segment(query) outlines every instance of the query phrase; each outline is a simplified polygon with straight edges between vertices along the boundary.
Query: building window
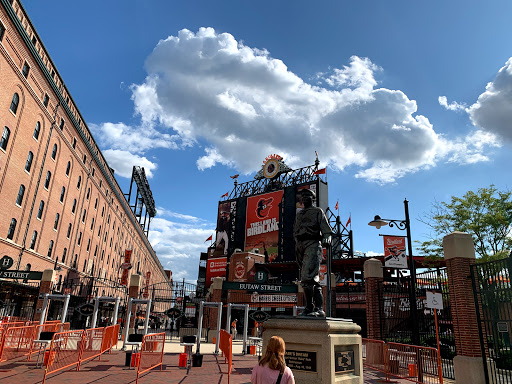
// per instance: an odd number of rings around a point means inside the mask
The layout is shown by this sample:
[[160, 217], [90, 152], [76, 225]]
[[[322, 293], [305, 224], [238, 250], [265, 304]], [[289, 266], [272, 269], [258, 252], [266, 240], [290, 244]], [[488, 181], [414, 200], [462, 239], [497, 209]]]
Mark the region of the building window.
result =
[[74, 260], [72, 268], [76, 269], [77, 265], [77, 254], [75, 254]]
[[98, 199], [96, 197], [94, 208], [96, 211], [97, 207]]
[[84, 153], [83, 158], [83, 162], [85, 165], [87, 157]]
[[85, 221], [86, 215], [86, 211], [84, 208], [82, 219], [82, 223], [86, 222]]
[[62, 117], [60, 123], [59, 127], [62, 132], [64, 125], [64, 120]]
[[37, 215], [37, 219], [41, 219], [42, 217], [43, 212], [44, 208], [44, 201], [41, 200], [40, 203]]
[[11, 221], [8, 232], [7, 237], [7, 239], [12, 240], [14, 236], [15, 229], [17, 224], [17, 220], [14, 218], [12, 218]]
[[44, 98], [43, 103], [45, 107], [48, 107], [49, 99], [49, 98], [48, 94], [45, 94]]
[[35, 126], [34, 132], [33, 134], [33, 138], [37, 141], [39, 137], [40, 129], [40, 122], [37, 122]]
[[69, 176], [70, 170], [70, 165], [71, 167], [70, 161], [68, 161], [66, 169], [66, 176]]
[[74, 150], [76, 148], [76, 144], [77, 142], [76, 138], [73, 138], [72, 146]]
[[96, 257], [97, 253], [97, 245], [95, 246], [94, 257]]
[[25, 167], [25, 171], [30, 172], [33, 159], [33, 153], [30, 151], [29, 151]]
[[90, 188], [88, 188], [87, 192], [86, 199], [89, 200], [90, 194]]
[[62, 203], [64, 201], [65, 193], [65, 187], [63, 186], [61, 190], [60, 200], [58, 200]]
[[31, 240], [30, 246], [29, 249], [34, 249], [37, 238], [38, 233], [34, 229], [33, 234]]
[[64, 248], [62, 257], [61, 261], [64, 265], [66, 258], [67, 252], [67, 248]]
[[77, 189], [80, 189], [81, 183], [81, 176], [79, 176], [78, 179], [77, 185]]
[[6, 150], [10, 135], [10, 129], [6, 126], [5, 125], [2, 136], [0, 140], [0, 148], [4, 150]]
[[57, 230], [58, 225], [59, 221], [60, 215], [61, 214], [57, 213], [55, 218], [54, 225], [54, 229]]
[[72, 225], [73, 224], [69, 223], [66, 237], [69, 239], [70, 237], [72, 226]]
[[104, 215], [104, 208], [106, 207], [102, 207], [102, 210], [101, 217], [105, 216]]
[[25, 62], [22, 70], [22, 74], [23, 74], [25, 78], [28, 78], [28, 74], [29, 74], [30, 67], [27, 62]]
[[79, 235], [77, 242], [77, 243], [80, 247], [81, 242], [82, 232], [80, 232]]
[[90, 246], [90, 240], [89, 238], [87, 246], [86, 251], [89, 252]]
[[33, 35], [32, 40], [31, 40], [34, 46], [36, 46], [36, 41], [37, 43], [36, 37], [37, 36]]
[[22, 184], [19, 189], [18, 195], [16, 200], [16, 204], [19, 206], [23, 205], [22, 204], [25, 190], [25, 186]]
[[99, 227], [98, 234], [98, 238], [100, 236], [101, 230], [101, 224]]
[[3, 24], [0, 21], [0, 41], [2, 41], [5, 31], [6, 30]]
[[51, 156], [52, 159], [55, 160], [57, 152], [57, 144], [54, 144]]
[[18, 108], [19, 102], [19, 97], [18, 93], [14, 93], [14, 95], [13, 95], [10, 107], [11, 112], [14, 114], [16, 114]]
[[90, 228], [92, 232], [94, 225], [94, 218], [93, 216], [91, 223], [91, 227]]
[[51, 240], [49, 245], [47, 257], [50, 258], [51, 258], [52, 254], [53, 248], [54, 243], [53, 240]]
[[95, 174], [95, 170], [93, 167], [92, 172], [92, 173], [93, 178]]
[[77, 200], [75, 199], [74, 199], [72, 207], [72, 211], [73, 215], [75, 213]]
[[48, 190], [50, 184], [51, 176], [51, 172], [49, 171], [47, 171], [47, 173], [45, 181], [44, 188]]
[[100, 180], [99, 187], [100, 185], [100, 189], [102, 185], [102, 180]]

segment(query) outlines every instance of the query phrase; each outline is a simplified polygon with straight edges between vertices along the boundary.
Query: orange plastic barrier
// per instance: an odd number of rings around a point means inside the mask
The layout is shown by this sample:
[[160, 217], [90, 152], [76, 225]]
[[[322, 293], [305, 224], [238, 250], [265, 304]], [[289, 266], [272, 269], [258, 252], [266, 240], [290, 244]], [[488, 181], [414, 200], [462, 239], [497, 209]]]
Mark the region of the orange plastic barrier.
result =
[[24, 326], [20, 327], [11, 327], [4, 331], [2, 347], [0, 354], [1, 358], [0, 362], [15, 359], [24, 356], [30, 355], [35, 334], [36, 328], [35, 326]]
[[85, 332], [84, 330], [76, 330], [74, 331], [70, 331], [57, 333], [53, 336], [47, 356], [48, 356], [47, 363], [44, 373], [43, 382], [44, 383], [48, 374], [77, 365], [78, 370]]
[[402, 378], [413, 382], [427, 384], [443, 384], [441, 363], [438, 357], [438, 353], [436, 348], [418, 346], [387, 342], [386, 354], [387, 370], [386, 372], [387, 376], [392, 376]]
[[105, 327], [104, 332], [101, 349], [101, 354], [102, 354], [107, 351], [109, 351], [112, 347], [112, 335], [114, 331], [114, 326], [107, 326], [109, 327]]
[[386, 373], [387, 366], [386, 353], [386, 346], [385, 341], [362, 338], [362, 351], [363, 365], [384, 373]]
[[228, 384], [229, 384], [230, 380], [230, 376], [232, 368], [232, 335], [224, 330], [220, 330], [220, 334], [219, 347], [225, 359], [225, 364], [227, 361], [228, 367]]
[[114, 328], [114, 330], [112, 334], [111, 346], [110, 351], [115, 347], [116, 349], [117, 347], [118, 340], [119, 338], [120, 324], [117, 324], [113, 326]]
[[102, 347], [104, 338], [105, 328], [92, 328], [84, 331], [82, 343], [77, 369], [78, 370], [80, 369], [80, 365], [84, 362], [99, 356], [102, 354]]
[[140, 354], [140, 358], [137, 370], [136, 384], [138, 384], [138, 382], [140, 375], [153, 369], [159, 366], [162, 371], [162, 365], [165, 342], [165, 332], [161, 332], [163, 333], [150, 334], [143, 337]]

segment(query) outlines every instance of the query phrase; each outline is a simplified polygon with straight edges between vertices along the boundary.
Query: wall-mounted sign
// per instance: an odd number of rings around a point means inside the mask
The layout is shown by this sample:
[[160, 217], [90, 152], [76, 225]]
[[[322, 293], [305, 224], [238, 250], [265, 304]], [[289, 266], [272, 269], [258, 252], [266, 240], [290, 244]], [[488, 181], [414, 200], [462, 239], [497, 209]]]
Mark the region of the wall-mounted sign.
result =
[[123, 270], [130, 270], [132, 267], [131, 263], [122, 263], [120, 267]]
[[253, 293], [251, 296], [251, 302], [256, 303], [296, 303], [297, 301], [297, 295], [293, 295], [269, 294], [263, 294]]
[[82, 305], [81, 305], [75, 309], [78, 312], [82, 315], [85, 316], [90, 316], [93, 314], [94, 310], [94, 305], [90, 303], [86, 303]]
[[143, 298], [147, 299], [149, 296], [149, 285], [151, 276], [151, 272], [149, 270], [146, 275], [146, 282], [143, 295]]
[[350, 350], [351, 351], [335, 351], [335, 373], [347, 373], [354, 372], [355, 367], [354, 360], [354, 351]]
[[229, 282], [223, 281], [223, 290], [244, 290], [257, 292], [290, 293], [298, 293], [298, 286], [294, 284], [282, 285], [271, 284], [251, 283], [233, 282]]
[[0, 270], [6, 270], [10, 268], [13, 265], [14, 261], [12, 258], [6, 255], [4, 255], [0, 260]]
[[167, 316], [174, 320], [182, 316], [182, 311], [178, 308], [170, 308], [165, 312]]
[[41, 280], [42, 278], [43, 272], [31, 271], [24, 271], [14, 270], [10, 271], [4, 270], [0, 270], [0, 278], [13, 279], [34, 280]]
[[249, 314], [249, 317], [254, 320], [258, 322], [263, 322], [267, 320], [271, 317], [268, 313], [261, 310], [257, 310]]
[[438, 309], [442, 310], [443, 308], [443, 301], [442, 294], [428, 291], [426, 293], [426, 307], [432, 309]]
[[260, 270], [262, 271], [257, 271], [254, 276], [254, 280], [258, 283], [264, 283], [266, 282], [268, 277], [268, 273], [265, 271]]
[[205, 287], [207, 289], [210, 287], [215, 277], [225, 277], [226, 275], [227, 257], [217, 257], [219, 258], [208, 259], [207, 264]]
[[383, 236], [384, 241], [384, 245], [385, 267], [391, 268], [408, 269], [406, 252], [405, 237], [397, 236]]
[[291, 350], [286, 350], [285, 354], [285, 358], [286, 364], [290, 369], [295, 370], [308, 371], [313, 372], [317, 372], [316, 357], [316, 352]]
[[[123, 285], [127, 286], [128, 284], [128, 269], [123, 269], [122, 274], [121, 281], [121, 285]], [[125, 253], [124, 264], [130, 264], [132, 252], [132, 250], [125, 250]]]

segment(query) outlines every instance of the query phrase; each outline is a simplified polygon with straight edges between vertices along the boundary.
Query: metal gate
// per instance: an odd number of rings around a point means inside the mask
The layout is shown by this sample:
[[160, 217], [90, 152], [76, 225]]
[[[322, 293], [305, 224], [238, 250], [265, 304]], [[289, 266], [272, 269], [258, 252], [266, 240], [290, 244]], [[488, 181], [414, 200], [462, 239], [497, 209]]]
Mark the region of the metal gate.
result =
[[18, 318], [21, 320], [32, 320], [35, 310], [37, 302], [39, 291], [40, 282], [25, 282], [19, 281], [21, 282], [2, 280], [0, 282], [0, 317], [9, 316], [13, 316]]
[[[197, 285], [189, 283], [172, 281], [174, 282], [162, 282], [142, 287], [139, 297], [152, 299], [152, 304], [149, 327], [152, 333], [158, 332], [166, 332], [166, 339], [178, 338], [182, 336], [197, 334], [197, 323], [198, 299], [196, 296]], [[143, 314], [138, 314], [136, 319]]]
[[[511, 342], [512, 322], [512, 287], [511, 283], [512, 265], [512, 253], [508, 258], [500, 260], [472, 265], [471, 273], [480, 334], [480, 339], [487, 383], [512, 384], [512, 346]], [[490, 364], [486, 363], [487, 358], [491, 359]]]

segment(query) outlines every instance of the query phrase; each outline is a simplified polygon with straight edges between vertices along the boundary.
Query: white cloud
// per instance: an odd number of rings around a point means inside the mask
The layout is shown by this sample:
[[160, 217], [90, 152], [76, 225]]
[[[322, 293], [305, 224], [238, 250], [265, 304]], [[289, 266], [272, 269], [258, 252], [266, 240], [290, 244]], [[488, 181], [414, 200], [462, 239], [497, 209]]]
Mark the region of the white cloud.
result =
[[448, 110], [453, 111], [463, 111], [467, 112], [468, 109], [466, 104], [462, 103], [454, 102], [448, 104], [447, 97], [445, 96], [439, 96], [438, 100], [439, 104]]
[[157, 165], [149, 160], [145, 157], [139, 156], [123, 150], [108, 149], [102, 152], [111, 168], [115, 169], [115, 174], [127, 178], [131, 178], [133, 166], [137, 166], [144, 167], [145, 172], [147, 177], [150, 178], [153, 176], [153, 171], [157, 169]]
[[469, 115], [474, 125], [482, 128], [487, 131], [497, 135], [508, 141], [512, 141], [512, 130], [510, 126], [512, 119], [512, 58], [509, 58], [504, 67], [500, 69], [494, 81], [487, 84], [485, 92], [480, 95], [476, 103], [469, 108]]
[[[143, 83], [131, 85], [135, 112], [141, 119], [140, 127], [128, 127], [122, 124], [103, 124], [98, 128], [104, 143], [114, 149], [125, 149], [126, 143], [140, 143], [135, 151], [142, 154], [152, 148], [177, 148], [205, 143], [205, 154], [197, 159], [197, 168], [204, 170], [220, 164], [232, 167], [244, 173], [257, 171], [263, 158], [272, 153], [279, 153], [291, 167], [303, 166], [312, 162], [315, 150], [319, 152], [322, 162], [338, 170], [353, 166], [356, 176], [381, 183], [392, 182], [406, 174], [429, 168], [444, 160], [456, 161], [464, 157], [456, 152], [464, 146], [454, 145], [436, 132], [427, 117], [417, 114], [417, 104], [401, 91], [377, 87], [376, 72], [383, 70], [367, 58], [351, 57], [349, 65], [316, 75], [316, 85], [309, 84], [290, 71], [282, 61], [271, 57], [268, 51], [246, 46], [228, 33], [218, 33], [211, 28], [201, 28], [196, 34], [186, 29], [159, 42], [145, 62], [148, 75]], [[472, 159], [477, 162], [485, 159], [485, 148], [474, 146]], [[449, 103], [441, 97], [440, 102], [448, 108], [457, 108], [461, 104]], [[462, 137], [454, 139], [454, 143], [467, 140]]]

